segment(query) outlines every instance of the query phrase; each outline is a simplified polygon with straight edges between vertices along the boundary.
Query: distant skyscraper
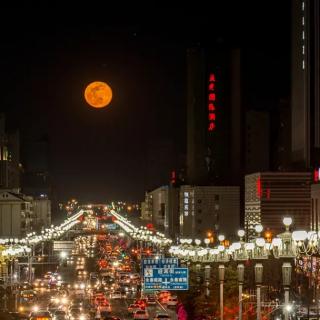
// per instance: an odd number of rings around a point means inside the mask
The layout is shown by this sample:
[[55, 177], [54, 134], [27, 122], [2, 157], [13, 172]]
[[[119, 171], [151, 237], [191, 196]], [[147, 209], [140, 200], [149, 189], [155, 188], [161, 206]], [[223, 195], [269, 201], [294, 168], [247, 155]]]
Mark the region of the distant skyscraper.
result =
[[240, 58], [239, 50], [193, 48], [188, 50], [187, 57], [188, 68], [187, 123], [187, 183], [192, 185], [229, 184], [240, 184], [244, 158], [242, 152], [243, 135], [241, 125], [244, 119], [241, 107]]
[[292, 73], [291, 77], [292, 81], [291, 92], [292, 118], [292, 160], [297, 168], [308, 169], [315, 165], [319, 165], [320, 155], [320, 90], [320, 76], [319, 72], [320, 54], [320, 50], [319, 46], [320, 40], [319, 24], [320, 20], [319, 0], [292, 0]]
[[43, 138], [33, 140], [25, 141], [23, 145], [22, 153], [24, 169], [23, 180], [23, 192], [36, 198], [48, 196], [52, 200], [51, 189], [51, 183], [49, 173], [49, 140], [45, 137], [41, 137]]
[[246, 173], [251, 173], [259, 171], [264, 171], [269, 169], [269, 160], [270, 154], [269, 149], [269, 140], [270, 126], [269, 115], [267, 112], [250, 110], [250, 111], [246, 112], [245, 144], [245, 169]]
[[0, 114], [0, 188], [5, 189], [20, 189], [20, 145], [19, 132], [17, 131], [13, 133], [7, 133], [5, 127], [5, 118], [4, 114]]

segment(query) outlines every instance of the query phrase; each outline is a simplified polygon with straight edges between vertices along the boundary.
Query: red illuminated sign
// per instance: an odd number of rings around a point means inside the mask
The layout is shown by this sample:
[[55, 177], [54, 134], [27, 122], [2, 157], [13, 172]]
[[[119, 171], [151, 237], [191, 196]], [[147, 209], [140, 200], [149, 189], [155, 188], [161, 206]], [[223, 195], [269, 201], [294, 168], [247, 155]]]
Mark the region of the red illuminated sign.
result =
[[256, 186], [257, 196], [260, 200], [262, 197], [262, 190], [261, 179], [259, 176], [256, 182]]
[[176, 173], [177, 172], [173, 171], [171, 173], [171, 179], [170, 179], [172, 184], [175, 184], [176, 182]]
[[314, 171], [313, 178], [314, 178], [314, 182], [318, 183], [320, 180], [320, 168], [316, 168]]
[[216, 115], [215, 110], [216, 112], [215, 103], [216, 99], [215, 86], [215, 76], [212, 72], [209, 76], [208, 91], [208, 131], [210, 132], [214, 131], [216, 127], [216, 122], [215, 124], [216, 119]]

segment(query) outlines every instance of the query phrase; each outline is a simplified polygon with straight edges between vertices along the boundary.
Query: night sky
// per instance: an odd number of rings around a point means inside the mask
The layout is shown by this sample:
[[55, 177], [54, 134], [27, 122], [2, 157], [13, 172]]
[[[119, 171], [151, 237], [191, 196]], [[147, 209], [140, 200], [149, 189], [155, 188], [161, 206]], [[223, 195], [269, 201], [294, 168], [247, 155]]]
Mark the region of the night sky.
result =
[[[244, 4], [237, 1], [215, 1], [211, 7], [176, 8], [148, 9], [148, 14], [142, 14], [138, 7], [128, 15], [117, 11], [106, 13], [105, 18], [97, 18], [94, 23], [84, 18], [72, 23], [54, 14], [60, 9], [33, 10], [27, 7], [2, 11], [0, 52], [1, 110], [7, 115], [9, 129], [20, 128], [22, 144], [25, 139], [37, 139], [45, 134], [50, 140], [50, 173], [57, 197], [62, 200], [74, 197], [84, 200], [102, 201], [112, 199], [141, 200], [147, 187], [146, 157], [148, 144], [156, 148], [158, 143], [172, 143], [172, 154], [168, 154], [168, 163], [177, 164], [174, 159], [186, 153], [186, 49], [194, 45], [213, 46], [217, 44], [242, 48], [245, 59], [244, 77], [248, 107], [266, 108], [280, 97], [287, 98], [289, 94], [290, 38], [290, 1], [249, 1]], [[105, 81], [113, 88], [113, 100], [108, 108], [97, 110], [89, 107], [82, 98], [85, 85], [95, 80]], [[165, 184], [170, 176], [159, 166], [158, 176], [154, 176], [154, 181]], [[104, 12], [100, 5], [95, 10]], [[88, 17], [93, 9], [88, 7]]]

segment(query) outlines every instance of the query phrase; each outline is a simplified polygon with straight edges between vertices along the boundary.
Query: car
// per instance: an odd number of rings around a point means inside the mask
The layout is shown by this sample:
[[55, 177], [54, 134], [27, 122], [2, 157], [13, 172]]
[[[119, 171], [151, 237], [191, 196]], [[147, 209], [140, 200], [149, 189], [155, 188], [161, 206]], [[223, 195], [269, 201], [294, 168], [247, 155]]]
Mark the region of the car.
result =
[[[29, 316], [21, 314], [20, 312], [9, 312], [9, 313], [11, 317], [10, 319], [15, 320], [29, 320]], [[0, 313], [0, 318], [1, 320], [1, 316], [2, 316]]]
[[167, 305], [168, 307], [172, 306], [176, 306], [178, 304], [178, 300], [177, 297], [169, 297], [167, 301]]
[[134, 313], [133, 318], [134, 319], [147, 319], [147, 320], [149, 319], [149, 315], [147, 311], [148, 310], [138, 310]]
[[30, 320], [52, 320], [52, 316], [51, 316], [50, 312], [46, 311], [33, 311], [35, 312], [31, 312], [30, 316]]
[[87, 277], [87, 271], [86, 271], [83, 269], [78, 269], [77, 272], [77, 276], [80, 277]]
[[33, 285], [31, 285], [31, 284], [27, 282], [23, 282], [23, 283], [19, 285], [19, 290], [33, 290]]
[[147, 299], [143, 298], [142, 299], [138, 299], [134, 302], [139, 305], [141, 309], [144, 309], [148, 306]]
[[62, 310], [56, 310], [53, 316], [53, 320], [66, 320], [67, 318], [66, 312]]
[[147, 297], [147, 299], [148, 305], [152, 305], [156, 304], [156, 298], [151, 296]]
[[157, 313], [155, 317], [154, 316], [154, 320], [171, 320], [171, 317], [166, 313]]
[[133, 314], [138, 310], [140, 310], [140, 306], [137, 304], [131, 304], [127, 307], [129, 308], [127, 309], [129, 314]]
[[122, 296], [120, 291], [115, 291], [111, 293], [111, 298], [114, 299], [121, 299], [122, 297]]

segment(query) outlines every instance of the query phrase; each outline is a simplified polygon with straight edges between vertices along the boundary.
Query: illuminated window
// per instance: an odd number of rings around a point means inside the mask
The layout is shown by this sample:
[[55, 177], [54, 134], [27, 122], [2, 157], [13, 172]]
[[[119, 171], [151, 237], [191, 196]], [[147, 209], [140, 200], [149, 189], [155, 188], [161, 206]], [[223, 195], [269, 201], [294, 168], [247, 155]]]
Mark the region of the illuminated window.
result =
[[303, 29], [302, 34], [302, 38], [304, 41], [305, 37], [305, 33]]
[[188, 198], [184, 198], [184, 203], [187, 204], [188, 204], [189, 200]]
[[189, 193], [188, 192], [184, 192], [184, 197], [188, 198], [189, 197]]
[[210, 82], [215, 81], [215, 77], [214, 74], [210, 74], [209, 80]]
[[305, 52], [305, 47], [306, 46], [302, 45], [302, 53], [304, 56]]
[[305, 67], [305, 62], [306, 61], [302, 60], [302, 68], [304, 71]]
[[302, 19], [302, 25], [305, 25], [305, 20], [303, 16]]
[[302, 11], [304, 11], [305, 7], [305, 2], [302, 2]]
[[213, 113], [209, 113], [209, 120], [212, 121], [216, 120], [216, 115]]
[[188, 216], [188, 211], [184, 211], [184, 216]]
[[189, 207], [187, 203], [185, 206], [184, 204], [184, 209], [187, 210], [189, 209]]

